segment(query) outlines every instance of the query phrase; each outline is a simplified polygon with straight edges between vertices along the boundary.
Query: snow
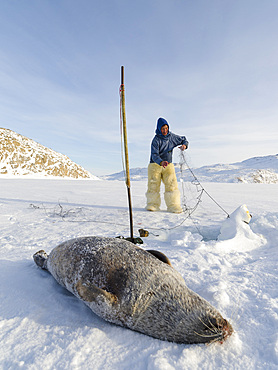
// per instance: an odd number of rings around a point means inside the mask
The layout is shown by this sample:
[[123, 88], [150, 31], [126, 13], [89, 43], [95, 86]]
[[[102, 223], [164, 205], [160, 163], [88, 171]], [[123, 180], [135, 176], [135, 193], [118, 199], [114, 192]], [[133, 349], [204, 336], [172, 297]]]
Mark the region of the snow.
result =
[[[31, 256], [42, 248], [48, 253], [59, 243], [75, 237], [93, 235], [114, 237], [120, 235], [129, 236], [129, 220], [125, 182], [115, 181], [7, 179], [1, 178], [0, 219], [1, 230], [0, 267], [0, 369], [194, 369], [278, 369], [278, 276], [277, 272], [278, 258], [277, 242], [278, 238], [278, 184], [216, 183], [203, 183], [205, 190], [231, 215], [244, 204], [253, 216], [249, 224], [240, 224], [240, 217], [231, 218], [232, 224], [227, 227], [228, 217], [204, 192], [198, 206], [189, 218], [186, 214], [170, 214], [165, 211], [155, 213], [144, 211], [145, 201], [146, 181], [132, 182], [131, 188], [135, 237], [139, 228], [147, 229], [150, 233], [141, 246], [145, 249], [157, 249], [166, 254], [174, 267], [183, 275], [188, 287], [209, 301], [226, 318], [231, 322], [235, 332], [224, 344], [202, 345], [185, 345], [161, 341], [106, 322], [97, 316], [82, 302], [56, 283], [52, 276], [35, 265]], [[181, 191], [193, 205], [196, 200], [195, 186], [189, 183], [179, 183]], [[222, 227], [222, 237], [218, 239]], [[162, 209], [167, 209], [163, 202]]]
[[[241, 162], [230, 164], [218, 164], [200, 167], [195, 169], [189, 154], [187, 151], [183, 152], [184, 158], [175, 164], [176, 174], [178, 179], [181, 178], [180, 174], [182, 171], [182, 178], [187, 181], [192, 181], [192, 176], [190, 169], [192, 168], [199, 181], [204, 182], [213, 182], [236, 183], [240, 182], [247, 183], [278, 183], [278, 154], [259, 157], [250, 158]], [[147, 179], [147, 168], [130, 168], [130, 178], [135, 181]], [[101, 176], [102, 179], [109, 180], [124, 180], [125, 178], [124, 172], [120, 172], [111, 175]], [[185, 158], [186, 164], [183, 162]]]

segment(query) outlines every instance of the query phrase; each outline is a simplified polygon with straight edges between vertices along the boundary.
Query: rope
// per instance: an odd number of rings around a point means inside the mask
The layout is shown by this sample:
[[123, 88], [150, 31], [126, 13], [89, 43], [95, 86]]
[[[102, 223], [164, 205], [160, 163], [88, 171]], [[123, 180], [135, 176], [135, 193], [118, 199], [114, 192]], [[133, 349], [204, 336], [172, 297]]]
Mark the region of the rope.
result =
[[[186, 164], [187, 168], [190, 172], [195, 182], [194, 183], [198, 188], [198, 185], [201, 189], [201, 192], [199, 197], [197, 198], [198, 200], [197, 205], [196, 203], [195, 210], [201, 201], [201, 197], [203, 193], [206, 193], [209, 198], [225, 213], [226, 213], [227, 217], [230, 217], [229, 213], [207, 192], [202, 185], [195, 175], [192, 170], [189, 166], [185, 158], [185, 155], [183, 151], [181, 151], [180, 156], [180, 166], [181, 176], [182, 174], [182, 165], [185, 164]], [[183, 194], [184, 194], [183, 180], [182, 182]], [[183, 199], [185, 199], [185, 195], [183, 195]]]
[[[183, 211], [185, 216], [181, 222], [174, 226], [169, 228], [162, 228], [148, 227], [148, 229], [153, 230], [160, 230], [169, 231], [178, 228], [189, 218], [191, 219], [199, 234], [201, 235], [201, 233], [191, 216], [195, 211], [198, 207], [202, 201], [202, 197], [205, 192], [211, 200], [224, 212], [230, 217], [227, 211], [206, 191], [189, 166], [185, 158], [185, 154], [182, 150], [180, 153], [180, 168], [182, 188], [182, 195]], [[59, 201], [58, 207], [59, 205], [58, 211], [56, 206], [51, 216], [60, 216], [63, 221], [70, 222], [84, 222], [82, 223], [91, 222], [103, 224], [108, 224], [116, 226], [121, 226], [128, 227], [128, 225], [124, 224], [106, 221], [92, 220], [70, 220], [66, 219], [66, 217], [75, 213], [81, 213], [83, 210], [83, 208], [78, 208], [78, 212], [76, 209], [65, 210]], [[187, 206], [187, 202], [183, 178], [183, 165], [186, 164], [187, 168], [191, 174], [193, 178], [192, 184], [196, 186], [197, 191], [198, 195], [196, 199], [196, 204], [192, 207]], [[47, 208], [44, 205], [38, 206], [30, 203], [30, 207], [35, 209], [39, 209], [43, 208], [48, 217], [49, 216], [46, 211]], [[122, 133], [122, 117], [120, 109], [121, 127], [121, 135]], [[134, 229], [142, 226], [142, 224], [138, 225], [134, 225]], [[124, 160], [123, 161], [123, 169], [126, 174]], [[122, 160], [123, 158], [123, 145], [122, 147]], [[152, 235], [159, 236], [154, 234]]]

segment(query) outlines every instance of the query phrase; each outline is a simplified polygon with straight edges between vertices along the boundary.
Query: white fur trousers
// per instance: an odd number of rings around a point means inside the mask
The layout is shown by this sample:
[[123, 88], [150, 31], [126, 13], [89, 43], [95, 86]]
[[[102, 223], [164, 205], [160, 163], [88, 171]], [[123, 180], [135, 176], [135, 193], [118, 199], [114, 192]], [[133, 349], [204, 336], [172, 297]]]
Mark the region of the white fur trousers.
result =
[[165, 168], [155, 163], [150, 163], [148, 167], [148, 189], [146, 194], [147, 200], [147, 204], [146, 209], [150, 211], [159, 211], [161, 202], [160, 191], [161, 179], [165, 186], [165, 191], [164, 196], [165, 202], [167, 206], [167, 211], [175, 213], [179, 213], [183, 211], [180, 204], [180, 193], [178, 187], [175, 171], [174, 165], [171, 163]]

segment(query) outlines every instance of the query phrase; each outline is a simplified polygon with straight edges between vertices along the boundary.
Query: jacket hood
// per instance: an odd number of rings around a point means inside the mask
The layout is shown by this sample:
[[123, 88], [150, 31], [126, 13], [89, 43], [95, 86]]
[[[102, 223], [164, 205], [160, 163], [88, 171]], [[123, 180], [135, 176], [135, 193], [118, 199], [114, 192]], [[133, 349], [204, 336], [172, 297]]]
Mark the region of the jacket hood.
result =
[[[165, 118], [159, 118], [157, 122], [156, 135], [158, 135], [160, 137], [164, 138], [168, 137], [170, 132], [169, 128], [169, 125]], [[168, 131], [167, 135], [164, 136], [161, 132], [161, 128], [165, 125], [167, 125], [168, 127]]]

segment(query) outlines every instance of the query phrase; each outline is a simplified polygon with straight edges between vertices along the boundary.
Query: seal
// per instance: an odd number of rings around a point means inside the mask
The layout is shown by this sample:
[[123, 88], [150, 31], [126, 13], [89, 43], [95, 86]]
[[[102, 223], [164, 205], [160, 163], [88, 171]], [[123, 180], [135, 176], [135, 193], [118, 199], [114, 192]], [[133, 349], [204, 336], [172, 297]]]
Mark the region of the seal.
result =
[[49, 254], [42, 250], [33, 255], [36, 264], [40, 267], [49, 271], [56, 280], [60, 284], [87, 304], [93, 312], [109, 322], [126, 327], [158, 339], [187, 344], [198, 343], [224, 342], [233, 332], [232, 326], [220, 314], [217, 310], [204, 299], [187, 287], [183, 278], [169, 263], [168, 259], [163, 258], [160, 253], [149, 252], [123, 239], [90, 236], [69, 240], [55, 247]]

